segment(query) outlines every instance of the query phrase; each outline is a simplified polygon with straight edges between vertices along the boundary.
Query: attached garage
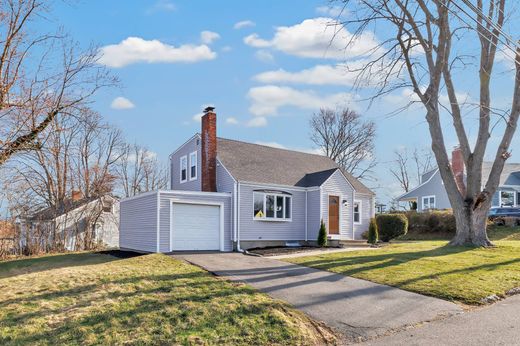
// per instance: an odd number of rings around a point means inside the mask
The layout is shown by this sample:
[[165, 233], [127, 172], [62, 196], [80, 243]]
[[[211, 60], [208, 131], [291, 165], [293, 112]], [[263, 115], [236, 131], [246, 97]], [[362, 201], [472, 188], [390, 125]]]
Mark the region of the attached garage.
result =
[[223, 204], [218, 203], [204, 204], [208, 202], [200, 202], [196, 203], [190, 202], [172, 202], [171, 228], [172, 236], [172, 251], [223, 250], [223, 234], [224, 208]]
[[233, 251], [232, 232], [232, 217], [231, 194], [225, 193], [165, 190], [161, 190], [142, 194], [137, 196], [125, 199], [120, 202], [120, 248], [144, 252], [199, 251]]

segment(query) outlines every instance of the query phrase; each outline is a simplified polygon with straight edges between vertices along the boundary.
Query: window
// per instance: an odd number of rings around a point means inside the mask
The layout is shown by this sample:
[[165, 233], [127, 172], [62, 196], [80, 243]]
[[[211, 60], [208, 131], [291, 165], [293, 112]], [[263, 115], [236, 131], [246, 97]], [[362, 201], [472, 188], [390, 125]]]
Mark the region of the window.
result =
[[435, 196], [426, 196], [422, 198], [422, 210], [436, 209], [435, 208]]
[[192, 180], [196, 180], [197, 178], [197, 151], [190, 153], [189, 159], [190, 163], [190, 181]]
[[513, 207], [515, 204], [515, 193], [512, 191], [500, 191], [500, 206], [505, 207]]
[[102, 204], [102, 210], [103, 212], [112, 213], [113, 211], [113, 205], [112, 201], [103, 201]]
[[291, 221], [291, 201], [292, 197], [286, 194], [280, 193], [254, 192], [253, 213], [254, 219], [270, 220]]
[[353, 206], [353, 215], [354, 223], [359, 224], [361, 223], [361, 202], [359, 201], [354, 201]]
[[180, 182], [182, 183], [187, 181], [187, 156], [182, 156], [180, 159]]

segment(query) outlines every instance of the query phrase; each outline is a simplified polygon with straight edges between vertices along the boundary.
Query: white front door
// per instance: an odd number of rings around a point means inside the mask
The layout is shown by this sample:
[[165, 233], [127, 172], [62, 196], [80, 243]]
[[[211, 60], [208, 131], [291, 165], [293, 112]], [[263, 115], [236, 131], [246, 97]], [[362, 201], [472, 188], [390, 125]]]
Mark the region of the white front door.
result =
[[220, 250], [220, 205], [215, 205], [172, 203], [172, 251], [179, 251], [214, 250]]

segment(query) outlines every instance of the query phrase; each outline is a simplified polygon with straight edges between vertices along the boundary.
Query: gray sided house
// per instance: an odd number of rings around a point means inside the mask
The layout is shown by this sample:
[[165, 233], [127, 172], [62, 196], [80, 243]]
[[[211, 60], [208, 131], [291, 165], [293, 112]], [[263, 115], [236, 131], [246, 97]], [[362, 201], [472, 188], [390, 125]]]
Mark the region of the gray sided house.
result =
[[[450, 209], [451, 205], [448, 196], [438, 169], [436, 168], [422, 175], [420, 185], [401, 196], [396, 199], [401, 202], [417, 202], [417, 211], [424, 211], [432, 209]], [[500, 184], [498, 190], [493, 197], [492, 203], [492, 207], [516, 207], [520, 206], [520, 164], [516, 163], [506, 163], [500, 178]], [[486, 182], [492, 167], [492, 162], [484, 162], [482, 172], [483, 182]], [[465, 179], [464, 170], [464, 165], [452, 165], [455, 175]], [[452, 163], [458, 161], [461, 154], [459, 148], [455, 148], [452, 155]], [[460, 166], [460, 172], [456, 167]]]
[[203, 117], [201, 134], [196, 134], [170, 155], [171, 190], [151, 192], [121, 201], [120, 246], [124, 248], [150, 252], [159, 252], [201, 250], [215, 250], [228, 251], [292, 243], [315, 243], [320, 225], [320, 219], [324, 221], [330, 238], [340, 240], [361, 239], [361, 234], [367, 230], [370, 218], [374, 216], [374, 193], [351, 175], [341, 170], [334, 161], [324, 156], [270, 147], [217, 137], [216, 130], [216, 114], [209, 108]]

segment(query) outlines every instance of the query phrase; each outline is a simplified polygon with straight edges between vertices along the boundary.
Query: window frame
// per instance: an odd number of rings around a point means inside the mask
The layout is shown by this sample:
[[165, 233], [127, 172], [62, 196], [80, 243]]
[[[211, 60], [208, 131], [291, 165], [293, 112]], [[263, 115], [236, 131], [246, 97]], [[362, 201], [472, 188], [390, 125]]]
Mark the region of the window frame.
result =
[[[253, 191], [253, 213], [252, 217], [254, 221], [280, 222], [292, 222], [293, 206], [292, 195], [283, 193], [273, 193], [269, 192]], [[256, 217], [254, 212], [255, 204], [255, 195], [263, 195], [263, 207], [262, 211], [264, 215], [263, 217]], [[267, 196], [274, 196], [274, 212], [273, 217], [267, 217], [266, 208], [266, 204]], [[283, 197], [282, 218], [279, 218], [276, 216], [277, 212], [276, 210], [277, 206], [277, 197]], [[286, 213], [286, 198], [290, 199], [289, 205], [290, 217], [288, 218], [285, 217]]]
[[[352, 215], [354, 224], [358, 225], [361, 224], [362, 224], [362, 201], [360, 200], [354, 200], [353, 202]], [[355, 213], [356, 215], [355, 209], [355, 205], [357, 204], [358, 206], [358, 210], [357, 214], [359, 214], [359, 221], [356, 222], [355, 219]]]
[[[518, 193], [517, 191], [499, 190], [499, 208], [509, 208], [514, 207], [518, 205]], [[502, 193], [509, 193], [513, 194], [513, 204], [511, 205], [504, 205], [502, 202]]]
[[[187, 155], [184, 155], [179, 158], [179, 163], [180, 165], [179, 170], [180, 175], [179, 177], [181, 185], [182, 183], [186, 183], [188, 180], [188, 159]], [[184, 180], [183, 179], [182, 170], [183, 172], [183, 161], [187, 162], [186, 163], [186, 176]]]
[[[426, 196], [423, 196], [422, 199], [422, 204], [421, 209], [422, 211], [436, 209], [436, 195], [430, 195]], [[427, 199], [428, 201], [428, 208], [425, 208], [425, 205], [424, 200]], [[433, 198], [433, 208], [430, 203], [430, 202], [430, 198]]]
[[[198, 176], [198, 152], [196, 151], [189, 153], [188, 175], [186, 176], [189, 177], [189, 181], [192, 181], [197, 180]], [[192, 171], [192, 167], [195, 167], [195, 175], [193, 176], [191, 175]], [[194, 157], [194, 164], [193, 166], [192, 159]]]

